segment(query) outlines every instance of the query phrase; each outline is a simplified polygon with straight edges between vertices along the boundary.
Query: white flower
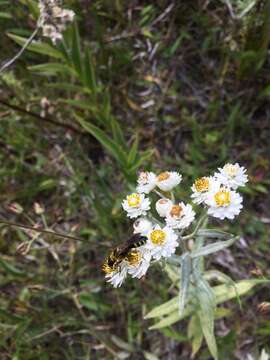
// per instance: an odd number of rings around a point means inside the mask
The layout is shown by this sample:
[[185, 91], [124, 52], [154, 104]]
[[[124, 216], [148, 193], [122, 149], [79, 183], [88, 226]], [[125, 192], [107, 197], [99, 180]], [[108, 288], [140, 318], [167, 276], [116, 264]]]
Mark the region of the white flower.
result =
[[245, 185], [248, 181], [248, 177], [246, 173], [246, 169], [243, 167], [241, 167], [238, 163], [232, 164], [227, 163], [223, 168], [218, 168], [219, 172], [218, 172], [214, 174], [219, 181], [225, 186], [232, 188], [234, 190], [239, 187]]
[[143, 246], [142, 247], [129, 251], [123, 260], [116, 266], [111, 267], [108, 262], [107, 258], [103, 266], [103, 270], [106, 274], [105, 279], [115, 287], [120, 287], [129, 273], [133, 277], [140, 278], [145, 275], [150, 265], [151, 257], [151, 251]]
[[121, 286], [127, 275], [128, 271], [128, 267], [126, 262], [123, 262], [116, 271], [114, 271], [105, 275], [105, 277], [107, 280], [107, 282], [111, 283], [115, 288]]
[[[132, 277], [140, 278], [145, 275], [150, 265], [150, 263], [152, 255], [150, 250], [145, 248], [143, 245], [142, 247], [138, 248], [135, 250], [133, 250], [135, 262], [134, 260], [132, 264], [130, 261], [128, 272]], [[136, 252], [141, 255], [137, 256], [137, 260], [135, 259], [136, 257]]]
[[155, 174], [152, 172], [141, 172], [139, 175], [137, 182], [138, 184], [136, 189], [138, 193], [143, 193], [147, 194], [152, 191], [155, 187], [157, 182], [157, 178]]
[[170, 199], [164, 198], [162, 198], [157, 201], [155, 206], [156, 208], [157, 213], [162, 217], [165, 217], [168, 211], [172, 206], [172, 201]]
[[181, 182], [182, 178], [182, 176], [177, 172], [163, 172], [157, 176], [157, 185], [159, 188], [161, 190], [166, 192], [171, 190]]
[[145, 248], [151, 250], [152, 256], [154, 259], [158, 260], [162, 257], [170, 257], [175, 251], [178, 244], [177, 240], [178, 236], [174, 233], [173, 229], [167, 226], [162, 228], [157, 224], [153, 229], [149, 231], [148, 236], [148, 240], [146, 244], [145, 243]]
[[167, 212], [166, 219], [165, 219], [168, 226], [172, 227], [173, 228], [183, 229], [188, 227], [192, 223], [195, 218], [195, 213], [192, 208], [193, 207], [189, 204], [186, 205], [182, 202], [177, 205], [172, 205], [171, 209]]
[[208, 214], [213, 216], [222, 220], [226, 218], [232, 219], [239, 214], [242, 208], [242, 197], [238, 193], [234, 191], [224, 187], [219, 187], [221, 188], [217, 191], [210, 192], [205, 204], [209, 205]]
[[191, 199], [192, 197], [194, 203], [199, 204], [204, 203], [208, 197], [208, 192], [216, 190], [214, 189], [219, 189], [220, 185], [220, 182], [214, 177], [201, 177], [203, 178], [196, 179], [192, 187], [193, 194], [191, 195]]
[[69, 23], [73, 21], [75, 16], [75, 15], [74, 11], [65, 9], [63, 9], [61, 13], [61, 17], [65, 23]]
[[146, 199], [144, 194], [135, 193], [131, 193], [133, 194], [128, 195], [126, 199], [122, 202], [122, 206], [125, 211], [127, 212], [127, 216], [131, 218], [135, 218], [142, 215], [146, 215], [146, 213], [150, 208], [150, 201], [147, 197]]
[[151, 221], [150, 221], [146, 218], [145, 218], [141, 217], [143, 218], [139, 218], [134, 222], [133, 226], [135, 235], [136, 234], [140, 234], [144, 236], [146, 236], [151, 229], [152, 229], [152, 225]]

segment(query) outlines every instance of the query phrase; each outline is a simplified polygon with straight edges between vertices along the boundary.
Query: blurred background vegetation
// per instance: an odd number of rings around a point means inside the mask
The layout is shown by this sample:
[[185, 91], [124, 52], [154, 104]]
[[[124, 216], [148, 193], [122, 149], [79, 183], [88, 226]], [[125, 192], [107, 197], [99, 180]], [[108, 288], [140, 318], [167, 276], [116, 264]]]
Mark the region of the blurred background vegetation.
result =
[[[41, 359], [148, 359], [191, 359], [185, 321], [159, 331], [149, 331], [150, 321], [143, 320], [144, 314], [173, 295], [167, 275], [158, 267], [153, 266], [145, 279], [127, 281], [121, 289], [114, 289], [104, 281], [99, 267], [108, 249], [122, 242], [132, 230], [121, 209], [122, 197], [133, 188], [137, 172], [144, 169], [174, 169], [182, 173], [184, 178], [179, 195], [185, 199], [189, 196], [191, 182], [197, 177], [207, 174], [228, 161], [236, 161], [247, 167], [250, 179], [244, 195], [245, 208], [235, 223], [221, 222], [224, 228], [241, 235], [241, 240], [232, 247], [208, 259], [207, 267], [215, 266], [236, 280], [259, 276], [269, 276], [269, 179], [270, 163], [269, 155], [270, 77], [269, 47], [270, 37], [270, 1], [233, 0], [229, 1], [192, 0], [186, 1], [158, 0], [154, 1], [132, 0], [65, 0], [65, 6], [76, 12], [76, 23], [66, 31], [64, 42], [55, 46], [40, 35], [17, 62], [0, 77], [0, 131], [1, 219], [70, 234], [83, 240], [78, 241], [34, 233], [17, 228], [0, 225], [0, 320], [0, 359], [24, 360]], [[217, 320], [216, 329], [221, 359], [248, 359], [248, 354], [253, 354], [255, 360], [262, 347], [270, 351], [269, 285], [256, 288], [243, 299], [241, 310], [236, 301], [228, 303], [226, 316]], [[16, 53], [35, 28], [38, 13], [35, 0], [0, 0], [0, 62], [4, 62]], [[200, 360], [212, 359], [205, 346], [195, 357]]]

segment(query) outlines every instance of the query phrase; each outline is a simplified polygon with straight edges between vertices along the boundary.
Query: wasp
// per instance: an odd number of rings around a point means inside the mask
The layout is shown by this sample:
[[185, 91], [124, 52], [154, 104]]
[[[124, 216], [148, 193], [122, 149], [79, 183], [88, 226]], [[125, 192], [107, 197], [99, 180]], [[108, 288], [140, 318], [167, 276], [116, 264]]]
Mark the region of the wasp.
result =
[[107, 274], [117, 270], [121, 263], [125, 260], [132, 264], [132, 262], [138, 259], [139, 253], [133, 249], [135, 249], [145, 244], [147, 240], [147, 238], [138, 234], [135, 234], [125, 241], [123, 245], [112, 249], [106, 258], [102, 266], [102, 271]]

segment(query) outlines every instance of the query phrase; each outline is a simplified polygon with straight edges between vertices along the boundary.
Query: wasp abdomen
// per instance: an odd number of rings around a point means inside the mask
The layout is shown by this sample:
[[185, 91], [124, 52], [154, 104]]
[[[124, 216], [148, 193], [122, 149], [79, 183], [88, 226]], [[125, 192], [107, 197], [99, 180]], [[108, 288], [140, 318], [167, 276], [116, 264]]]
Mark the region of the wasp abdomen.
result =
[[135, 248], [139, 247], [145, 244], [147, 240], [147, 238], [143, 238], [133, 244], [132, 247]]

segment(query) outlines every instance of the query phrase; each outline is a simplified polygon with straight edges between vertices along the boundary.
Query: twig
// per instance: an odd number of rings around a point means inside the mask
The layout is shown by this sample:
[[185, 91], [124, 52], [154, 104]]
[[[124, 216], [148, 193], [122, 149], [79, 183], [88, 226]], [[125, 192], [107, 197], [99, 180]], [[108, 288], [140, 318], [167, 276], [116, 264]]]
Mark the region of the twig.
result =
[[39, 29], [38, 25], [32, 34], [25, 43], [18, 53], [11, 59], [3, 65], [0, 69], [0, 75], [3, 72], [17, 60], [31, 43], [33, 40]]
[[51, 230], [40, 229], [30, 226], [16, 223], [1, 219], [0, 218], [0, 223], [4, 224], [10, 227], [18, 227], [31, 230], [36, 232], [53, 235], [56, 236], [73, 240], [80, 241], [84, 241], [84, 239], [75, 237], [68, 235], [56, 232], [50, 231]]
[[46, 122], [50, 123], [59, 127], [65, 128], [72, 131], [77, 133], [81, 135], [90, 135], [85, 132], [80, 131], [80, 130], [73, 126], [68, 124], [61, 123], [57, 121], [47, 117], [42, 117], [38, 114], [34, 112], [29, 111], [20, 107], [9, 103], [2, 99], [0, 99], [0, 104], [1, 104], [15, 111], [17, 111], [28, 115], [32, 117], [33, 118]]
[[236, 19], [237, 17], [234, 12], [233, 8], [230, 2], [230, 0], [224, 0], [225, 3], [228, 9], [230, 15], [232, 19]]

